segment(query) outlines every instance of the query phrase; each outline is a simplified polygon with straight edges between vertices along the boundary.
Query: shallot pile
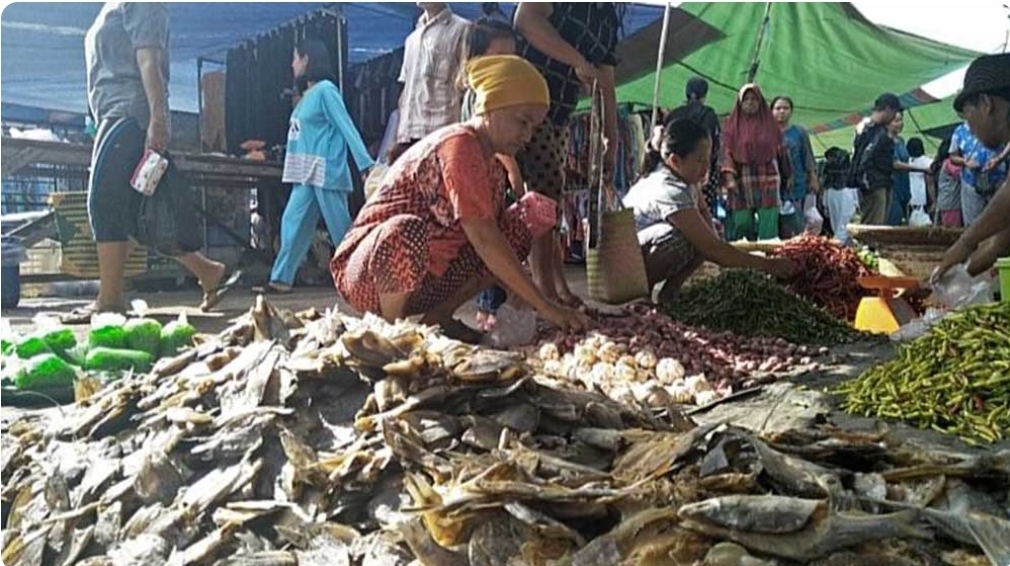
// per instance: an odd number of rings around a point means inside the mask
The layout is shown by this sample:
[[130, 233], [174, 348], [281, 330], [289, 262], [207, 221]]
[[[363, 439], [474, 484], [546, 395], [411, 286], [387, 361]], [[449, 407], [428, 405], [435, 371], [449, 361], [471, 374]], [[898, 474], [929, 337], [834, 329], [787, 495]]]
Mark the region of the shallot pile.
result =
[[789, 259], [798, 264], [798, 269], [794, 278], [788, 282], [787, 286], [792, 292], [821, 306], [840, 319], [853, 322], [861, 299], [870, 293], [857, 282], [859, 277], [871, 275], [871, 271], [854, 251], [827, 238], [807, 235], [788, 242], [773, 252], [771, 256]]
[[557, 333], [544, 337], [537, 353], [545, 373], [597, 389], [616, 400], [628, 401], [628, 395], [649, 406], [686, 403], [703, 405], [742, 387], [748, 387], [782, 372], [811, 363], [810, 356], [826, 353], [824, 348], [819, 350], [793, 344], [781, 339], [762, 337], [742, 337], [729, 332], [710, 331], [691, 327], [676, 321], [648, 306], [630, 306], [619, 316], [598, 315], [596, 325], [589, 335]]

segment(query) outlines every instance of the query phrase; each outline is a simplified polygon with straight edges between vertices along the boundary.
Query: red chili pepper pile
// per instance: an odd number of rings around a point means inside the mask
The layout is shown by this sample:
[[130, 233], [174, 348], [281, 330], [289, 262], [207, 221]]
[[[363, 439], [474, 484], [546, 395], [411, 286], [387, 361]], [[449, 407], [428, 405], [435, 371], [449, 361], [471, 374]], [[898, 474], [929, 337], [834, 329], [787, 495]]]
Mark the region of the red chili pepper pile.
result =
[[840, 319], [853, 322], [861, 299], [871, 294], [858, 283], [858, 277], [871, 275], [870, 271], [858, 257], [854, 251], [826, 238], [808, 235], [790, 241], [771, 254], [776, 257], [787, 258], [797, 263], [798, 269], [795, 277], [787, 283], [787, 287], [794, 293], [808, 299], [824, 308]]

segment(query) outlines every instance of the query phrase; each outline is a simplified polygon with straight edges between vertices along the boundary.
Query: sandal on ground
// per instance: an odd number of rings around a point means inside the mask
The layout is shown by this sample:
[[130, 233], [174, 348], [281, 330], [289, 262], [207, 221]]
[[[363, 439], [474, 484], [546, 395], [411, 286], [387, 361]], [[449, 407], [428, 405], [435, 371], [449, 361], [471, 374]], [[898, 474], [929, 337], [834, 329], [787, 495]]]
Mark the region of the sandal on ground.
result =
[[218, 305], [223, 299], [225, 295], [233, 289], [238, 283], [242, 275], [242, 270], [237, 270], [227, 277], [213, 289], [204, 293], [203, 300], [199, 308], [203, 312], [208, 312]]
[[80, 325], [89, 324], [94, 315], [104, 313], [116, 313], [125, 315], [127, 310], [125, 305], [115, 309], [99, 309], [97, 303], [93, 302], [85, 306], [76, 308], [68, 313], [63, 313], [58, 316], [61, 323], [65, 325]]
[[253, 287], [252, 290], [254, 294], [275, 295], [287, 295], [293, 293], [293, 287], [283, 287], [279, 286], [273, 282], [270, 282], [266, 284]]
[[451, 321], [440, 324], [443, 333], [446, 337], [470, 344], [479, 345], [482, 341], [484, 337], [483, 333], [470, 327], [457, 319], [451, 319]]

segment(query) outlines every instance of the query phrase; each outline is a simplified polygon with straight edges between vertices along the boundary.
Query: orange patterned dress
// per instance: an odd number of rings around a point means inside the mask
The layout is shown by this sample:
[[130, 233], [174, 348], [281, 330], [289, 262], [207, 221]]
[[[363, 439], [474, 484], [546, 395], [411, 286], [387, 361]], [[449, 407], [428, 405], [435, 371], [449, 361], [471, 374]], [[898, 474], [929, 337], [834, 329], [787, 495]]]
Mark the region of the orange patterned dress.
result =
[[380, 313], [379, 295], [410, 293], [407, 310], [412, 314], [426, 312], [447, 300], [471, 279], [488, 275], [489, 271], [468, 240], [460, 221], [466, 219], [494, 220], [521, 262], [528, 254], [532, 240], [531, 232], [514, 209], [506, 210], [504, 201], [506, 172], [496, 157], [486, 157], [477, 135], [469, 125], [457, 124], [440, 129], [419, 142], [398, 159], [387, 174], [381, 187], [361, 211], [331, 260], [331, 270], [337, 291], [358, 312]]

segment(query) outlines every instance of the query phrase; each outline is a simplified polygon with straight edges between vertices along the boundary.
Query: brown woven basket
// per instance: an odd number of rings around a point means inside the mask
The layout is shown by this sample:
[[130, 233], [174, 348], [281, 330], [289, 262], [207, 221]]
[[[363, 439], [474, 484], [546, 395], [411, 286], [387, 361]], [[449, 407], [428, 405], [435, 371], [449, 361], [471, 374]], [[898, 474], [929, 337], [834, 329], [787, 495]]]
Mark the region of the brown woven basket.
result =
[[619, 304], [649, 296], [650, 292], [643, 256], [638, 241], [633, 210], [628, 209], [602, 213], [600, 220], [600, 235], [597, 248], [588, 249], [587, 260], [587, 280], [590, 297], [594, 300], [611, 304]]
[[905, 227], [873, 226], [850, 224], [848, 229], [853, 238], [861, 242], [874, 247], [890, 244], [894, 245], [917, 246], [938, 246], [946, 249], [955, 243], [964, 230], [959, 228], [929, 227]]

